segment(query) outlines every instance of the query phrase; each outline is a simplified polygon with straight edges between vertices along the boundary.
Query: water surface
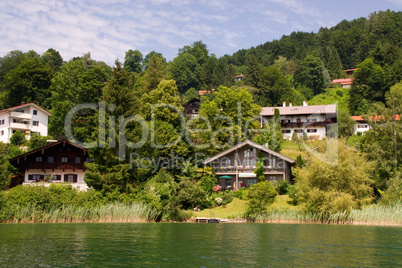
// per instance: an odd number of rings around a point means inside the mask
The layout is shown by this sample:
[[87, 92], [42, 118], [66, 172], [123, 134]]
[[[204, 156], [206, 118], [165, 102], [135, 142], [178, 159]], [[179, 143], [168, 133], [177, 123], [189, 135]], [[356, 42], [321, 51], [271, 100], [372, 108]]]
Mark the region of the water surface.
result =
[[398, 227], [356, 226], [300, 224], [187, 224], [181, 223], [107, 224], [70, 223], [66, 224], [0, 224], [0, 266], [5, 267], [109, 267], [113, 266], [140, 267], [175, 267], [250, 266], [265, 267], [280, 266], [287, 267], [291, 266], [382, 267], [402, 267], [402, 229]]

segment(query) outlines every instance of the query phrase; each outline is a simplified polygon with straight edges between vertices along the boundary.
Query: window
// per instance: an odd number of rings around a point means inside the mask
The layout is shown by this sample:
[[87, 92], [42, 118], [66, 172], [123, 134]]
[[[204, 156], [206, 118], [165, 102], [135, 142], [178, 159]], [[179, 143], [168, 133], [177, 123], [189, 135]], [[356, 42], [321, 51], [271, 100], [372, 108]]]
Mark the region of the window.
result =
[[5, 124], [5, 120], [3, 119], [1, 120], [0, 121], [0, 125], [4, 125]]
[[88, 157], [87, 159], [86, 157], [86, 162], [91, 163], [92, 163], [92, 159]]
[[284, 134], [291, 133], [291, 130], [282, 130], [283, 135]]
[[294, 132], [299, 133], [303, 133], [303, 130], [301, 129], [295, 129]]
[[225, 157], [226, 158], [222, 158], [221, 161], [221, 166], [230, 166], [231, 164], [231, 163], [230, 159], [229, 159]]
[[64, 177], [64, 181], [67, 182], [77, 182], [77, 175], [75, 174], [65, 174]]
[[246, 187], [250, 187], [252, 184], [256, 184], [257, 182], [257, 180], [255, 179], [249, 179], [245, 180], [245, 183]]
[[297, 123], [301, 123], [301, 118], [297, 118]]
[[37, 156], [36, 158], [36, 162], [42, 162], [42, 157], [41, 156]]
[[33, 126], [39, 126], [39, 121], [33, 121]]
[[28, 175], [28, 180], [38, 181], [43, 180], [44, 180], [44, 175], [36, 174], [31, 174], [33, 175]]
[[61, 162], [66, 163], [68, 162], [68, 157], [62, 157], [61, 160]]
[[15, 109], [14, 112], [24, 113], [25, 111], [22, 109]]
[[230, 188], [232, 184], [231, 183], [231, 178], [227, 178], [226, 181], [226, 185], [227, 189], [229, 186]]
[[33, 115], [37, 115], [37, 110], [33, 110]]
[[4, 134], [4, 130], [2, 130], [1, 132], [0, 130], [0, 135], [3, 136]]
[[54, 163], [54, 157], [53, 156], [49, 156], [48, 159], [48, 163]]
[[317, 131], [317, 129], [307, 129], [307, 133], [316, 133]]
[[75, 157], [75, 163], [81, 163], [81, 157]]
[[50, 178], [51, 181], [61, 181], [61, 175], [51, 175]]
[[359, 128], [368, 128], [368, 125], [363, 124], [359, 124], [358, 127]]

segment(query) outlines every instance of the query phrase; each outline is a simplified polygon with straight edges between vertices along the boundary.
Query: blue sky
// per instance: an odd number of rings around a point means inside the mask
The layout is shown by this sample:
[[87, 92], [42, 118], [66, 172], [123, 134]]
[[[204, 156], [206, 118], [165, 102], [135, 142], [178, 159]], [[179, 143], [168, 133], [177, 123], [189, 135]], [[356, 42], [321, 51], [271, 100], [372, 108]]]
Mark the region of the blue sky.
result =
[[65, 60], [91, 52], [92, 59], [101, 60], [112, 66], [116, 58], [124, 60], [125, 52], [130, 49], [138, 49], [144, 56], [153, 50], [162, 53], [168, 60], [172, 60], [177, 54], [179, 48], [200, 40], [207, 45], [208, 50], [219, 57], [225, 54], [232, 54], [240, 49], [246, 49], [281, 37], [295, 31], [317, 32], [320, 27], [332, 27], [344, 19], [349, 20], [361, 17], [368, 17], [371, 12], [388, 9], [398, 11], [402, 9], [402, 0], [338, 0], [334, 1], [318, 0], [253, 0], [249, 1], [209, 0], [138, 0], [68, 0], [12, 0], [0, 2], [0, 58], [12, 50], [34, 50], [41, 54], [49, 48], [57, 49]]

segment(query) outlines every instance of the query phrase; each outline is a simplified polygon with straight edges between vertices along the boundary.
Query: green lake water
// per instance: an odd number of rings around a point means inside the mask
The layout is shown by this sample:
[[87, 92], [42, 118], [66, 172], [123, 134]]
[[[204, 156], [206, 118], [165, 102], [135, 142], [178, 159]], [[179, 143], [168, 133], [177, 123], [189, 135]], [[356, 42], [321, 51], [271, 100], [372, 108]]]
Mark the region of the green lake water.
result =
[[402, 267], [402, 229], [398, 227], [356, 226], [301, 224], [188, 224], [184, 223], [104, 224], [94, 224], [81, 223], [77, 224], [0, 224], [0, 267], [155, 267], [213, 267], [217, 266], [258, 267], [320, 267], [325, 266], [346, 267]]

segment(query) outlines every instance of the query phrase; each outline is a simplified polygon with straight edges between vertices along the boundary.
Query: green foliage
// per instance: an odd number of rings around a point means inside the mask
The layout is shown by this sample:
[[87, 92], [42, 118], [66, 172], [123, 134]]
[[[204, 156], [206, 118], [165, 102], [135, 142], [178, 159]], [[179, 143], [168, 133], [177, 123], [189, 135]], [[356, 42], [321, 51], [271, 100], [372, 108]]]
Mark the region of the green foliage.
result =
[[9, 165], [8, 159], [6, 153], [6, 145], [1, 142], [0, 145], [0, 191], [3, 190], [7, 189], [10, 184], [11, 180], [11, 175], [12, 175], [9, 168], [10, 164]]
[[136, 50], [134, 51], [131, 49], [127, 51], [125, 55], [124, 68], [127, 72], [131, 72], [140, 73], [142, 72], [142, 65], [143, 57], [140, 51]]
[[276, 190], [279, 195], [283, 195], [288, 194], [288, 189], [290, 185], [290, 183], [286, 180], [281, 180], [278, 184], [275, 189], [276, 189]]
[[42, 59], [46, 66], [50, 68], [55, 72], [57, 72], [63, 64], [63, 59], [60, 54], [59, 52], [52, 48], [50, 48], [42, 55]]
[[[82, 61], [76, 60], [72, 60], [62, 66], [59, 72], [56, 73], [52, 80], [52, 84], [50, 88], [52, 92], [51, 111], [52, 115], [49, 119], [49, 134], [58, 139], [65, 137], [64, 129], [65, 119], [68, 112], [75, 106], [82, 103], [98, 103], [101, 99], [102, 93], [102, 89], [108, 78], [107, 73], [101, 68], [97, 66], [86, 67]], [[74, 135], [79, 141], [88, 142], [93, 140], [93, 135], [97, 132], [96, 128], [98, 124], [98, 119], [94, 110], [84, 109], [75, 114], [71, 123], [72, 130]]]
[[265, 179], [264, 170], [264, 160], [263, 156], [261, 152], [260, 151], [257, 155], [258, 160], [256, 164], [256, 169], [255, 167], [254, 173], [255, 173], [257, 177], [259, 182], [263, 181]]
[[21, 146], [25, 144], [26, 143], [25, 134], [22, 132], [18, 130], [10, 137], [10, 144], [16, 146]]
[[353, 208], [361, 208], [373, 200], [373, 190], [370, 185], [372, 181], [370, 177], [373, 170], [373, 163], [366, 160], [363, 155], [348, 148], [342, 140], [338, 143], [333, 140], [328, 140], [326, 147], [327, 157], [327, 162], [323, 162], [324, 158], [311, 157], [309, 164], [303, 168], [296, 168], [295, 172], [297, 189], [298, 200], [305, 203], [310, 210], [314, 212], [327, 213], [334, 213], [338, 211], [349, 211]]
[[305, 162], [302, 156], [302, 155], [299, 154], [296, 159], [296, 163], [299, 168], [303, 168], [305, 166]]
[[338, 125], [338, 133], [340, 138], [346, 138], [354, 134], [354, 127], [356, 123], [357, 122], [352, 119], [351, 120], [350, 114], [345, 110], [338, 110], [338, 115], [337, 119]]
[[27, 103], [31, 102], [35, 102], [36, 104], [46, 108], [49, 105], [45, 102], [51, 95], [49, 88], [51, 84], [52, 70], [46, 66], [40, 59], [33, 58], [25, 60], [14, 69], [7, 73], [4, 78], [4, 89], [8, 92], [8, 96], [6, 106], [11, 107], [19, 105], [23, 102]]
[[28, 151], [30, 151], [43, 147], [47, 145], [47, 140], [49, 140], [49, 137], [45, 136], [36, 135], [32, 135], [28, 142]]
[[199, 183], [192, 179], [188, 178], [183, 178], [178, 185], [178, 191], [177, 198], [180, 205], [183, 209], [192, 209], [197, 206], [200, 206], [204, 204], [206, 199], [206, 193], [203, 188]]
[[[200, 140], [202, 145], [209, 146], [204, 151], [207, 155], [211, 155], [228, 148], [239, 140], [245, 138], [244, 134], [244, 130], [248, 121], [248, 129], [259, 129], [259, 114], [262, 108], [253, 103], [252, 96], [245, 88], [230, 88], [221, 86], [213, 93], [213, 99], [203, 98], [199, 113], [201, 119], [197, 119], [198, 126], [195, 132], [195, 136]], [[210, 123], [210, 129], [208, 124], [201, 118], [207, 118]]]
[[[280, 118], [278, 114], [277, 116], [274, 116], [274, 119], [269, 121], [269, 122], [264, 124], [264, 126], [259, 135], [255, 135], [253, 139], [255, 142], [259, 144], [264, 146], [268, 143], [268, 148], [274, 151], [279, 152], [281, 151], [282, 147], [283, 138], [283, 134], [281, 130], [280, 122]], [[277, 110], [278, 112], [279, 114], [279, 109], [275, 109], [275, 114]]]
[[296, 86], [300, 85], [301, 86], [305, 86], [313, 90], [315, 95], [319, 94], [323, 90], [325, 86], [324, 75], [324, 68], [323, 70], [321, 59], [317, 57], [311, 56], [313, 55], [309, 55], [298, 63], [298, 68], [295, 73], [294, 79]]
[[308, 140], [308, 137], [304, 130], [303, 129], [303, 133], [301, 135], [295, 132], [295, 131], [293, 132], [291, 140], [298, 145], [299, 151], [301, 151], [303, 147], [302, 147], [304, 143]]
[[269, 181], [264, 181], [256, 184], [251, 185], [248, 192], [248, 202], [246, 214], [249, 219], [255, 219], [256, 216], [266, 211], [267, 207], [275, 201], [275, 197], [277, 193], [275, 189]]
[[200, 66], [198, 62], [197, 63], [197, 58], [190, 54], [186, 53], [181, 53], [173, 60], [170, 66], [170, 72], [172, 77], [176, 82], [180, 93], [184, 93], [191, 88], [199, 88], [199, 76]]
[[372, 59], [367, 59], [358, 65], [357, 64], [358, 69], [354, 73], [354, 80], [352, 86], [350, 90], [350, 108], [351, 114], [364, 114], [368, 112], [367, 110], [362, 110], [361, 105], [362, 101], [366, 100], [369, 104], [374, 102], [386, 100], [384, 99], [386, 90], [384, 83], [385, 73], [381, 66], [374, 63]]
[[178, 211], [179, 205], [177, 194], [178, 188], [175, 182], [173, 177], [170, 173], [163, 169], [161, 169], [158, 173], [149, 180], [147, 182], [142, 193], [143, 196], [142, 199], [153, 208], [161, 212], [164, 217], [168, 218], [170, 214], [174, 214]]
[[373, 126], [373, 129], [365, 133], [360, 144], [360, 149], [367, 153], [368, 158], [376, 163], [375, 174], [375, 187], [381, 190], [386, 190], [387, 180], [395, 176], [401, 167], [402, 151], [402, 120], [394, 120], [395, 116], [402, 114], [402, 83], [395, 84], [386, 95], [387, 107], [380, 106], [376, 105], [376, 113], [373, 115], [381, 115], [376, 118], [380, 120], [368, 122]]
[[292, 96], [292, 90], [290, 84], [288, 80], [282, 72], [277, 68], [273, 66], [268, 67], [264, 67], [261, 71], [258, 86], [259, 90], [253, 94], [257, 104], [264, 107], [277, 106], [282, 105], [283, 101], [287, 101], [291, 100]]
[[213, 187], [218, 184], [217, 178], [215, 176], [207, 175], [205, 176], [203, 176], [200, 180], [200, 184], [204, 191], [208, 196], [212, 194]]

